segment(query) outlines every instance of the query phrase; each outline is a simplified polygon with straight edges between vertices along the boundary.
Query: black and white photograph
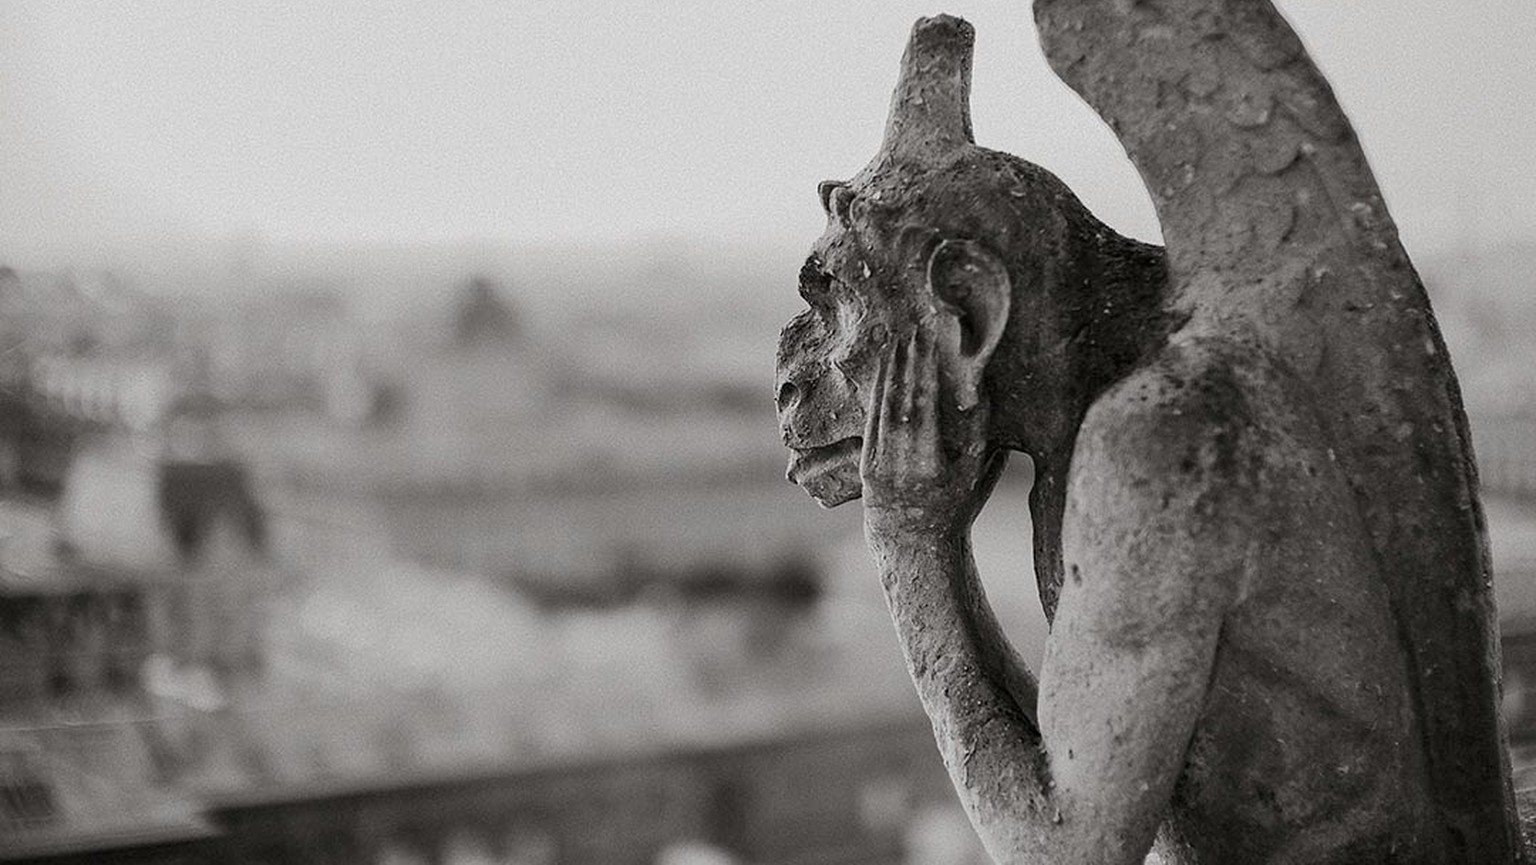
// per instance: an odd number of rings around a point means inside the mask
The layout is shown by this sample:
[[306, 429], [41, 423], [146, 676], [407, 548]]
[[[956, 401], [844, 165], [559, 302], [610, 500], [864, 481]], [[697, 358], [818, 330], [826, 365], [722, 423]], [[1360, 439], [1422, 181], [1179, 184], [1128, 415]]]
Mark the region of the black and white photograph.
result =
[[896, 0], [448, 0], [0, 0], [0, 864], [156, 865], [1536, 865], [1536, 6], [1524, 0], [954, 0], [947, 6]]

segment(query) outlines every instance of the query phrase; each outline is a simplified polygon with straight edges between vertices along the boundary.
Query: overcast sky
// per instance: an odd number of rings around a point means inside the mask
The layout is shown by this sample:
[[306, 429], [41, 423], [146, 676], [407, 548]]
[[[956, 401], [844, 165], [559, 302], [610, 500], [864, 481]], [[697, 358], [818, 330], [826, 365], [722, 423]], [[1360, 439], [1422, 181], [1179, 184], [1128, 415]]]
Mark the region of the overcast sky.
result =
[[[250, 0], [0, 0], [0, 259], [19, 262], [86, 261], [105, 250], [169, 248], [190, 240], [253, 236], [272, 243], [486, 239], [525, 243], [591, 238], [605, 241], [680, 237], [803, 245], [821, 230], [815, 183], [855, 172], [875, 150], [906, 31], [917, 16], [943, 11], [964, 15], [979, 29], [973, 111], [978, 142], [1019, 154], [1058, 172], [1108, 222], [1136, 236], [1156, 238], [1155, 221], [1138, 181], [1111, 135], [1043, 65], [1026, 2], [871, 0], [560, 0], [556, 2], [254, 2]], [[1536, 4], [1528, 0], [1281, 0], [1349, 111], [1411, 249], [1430, 253], [1536, 235]]]

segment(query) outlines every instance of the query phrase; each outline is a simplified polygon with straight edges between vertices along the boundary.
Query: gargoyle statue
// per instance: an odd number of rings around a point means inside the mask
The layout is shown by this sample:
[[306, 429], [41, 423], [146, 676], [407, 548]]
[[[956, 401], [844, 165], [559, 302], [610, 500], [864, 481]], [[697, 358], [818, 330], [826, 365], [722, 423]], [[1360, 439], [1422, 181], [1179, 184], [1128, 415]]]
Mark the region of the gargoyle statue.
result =
[[[950, 16], [920, 20], [912, 31], [880, 151], [855, 178], [819, 187], [827, 222], [798, 278], [807, 309], [784, 327], [777, 356], [777, 403], [792, 479], [827, 507], [862, 497], [866, 530], [909, 668], [956, 789], [984, 844], [998, 863], [1141, 863], [1153, 846], [1166, 863], [1511, 863], [1522, 861], [1498, 700], [1496, 629], [1482, 516], [1459, 391], [1430, 308], [1347, 121], [1298, 40], [1267, 0], [1036, 0], [1035, 13], [1051, 66], [1097, 110], [1122, 141], [1155, 199], [1167, 250], [1118, 236], [1042, 167], [973, 144], [968, 104], [973, 28]], [[1027, 454], [1036, 472], [1030, 499], [1036, 580], [1051, 630], [1038, 680], [1010, 648], [981, 591], [970, 549], [970, 528], [1011, 451]]]

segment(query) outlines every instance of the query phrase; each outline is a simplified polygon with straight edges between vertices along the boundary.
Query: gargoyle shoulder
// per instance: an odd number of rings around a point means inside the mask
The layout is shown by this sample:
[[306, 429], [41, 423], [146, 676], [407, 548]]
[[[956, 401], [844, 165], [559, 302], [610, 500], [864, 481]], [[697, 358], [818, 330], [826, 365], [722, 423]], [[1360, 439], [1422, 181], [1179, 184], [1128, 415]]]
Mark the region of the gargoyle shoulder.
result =
[[1109, 389], [1091, 408], [1081, 428], [1074, 451], [1068, 490], [1068, 510], [1080, 527], [1104, 539], [1103, 531], [1154, 531], [1199, 536], [1203, 547], [1223, 537], [1239, 542], [1278, 503], [1273, 497], [1291, 495], [1295, 485], [1280, 480], [1315, 459], [1313, 438], [1304, 427], [1276, 373], [1258, 350], [1226, 340], [1197, 340], [1172, 344], [1150, 363]]

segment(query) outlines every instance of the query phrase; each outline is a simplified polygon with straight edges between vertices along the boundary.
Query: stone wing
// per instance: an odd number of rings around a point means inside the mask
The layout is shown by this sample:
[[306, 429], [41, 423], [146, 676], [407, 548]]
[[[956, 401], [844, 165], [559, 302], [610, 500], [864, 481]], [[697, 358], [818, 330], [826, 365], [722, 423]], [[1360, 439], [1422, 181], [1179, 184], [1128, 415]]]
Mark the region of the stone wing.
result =
[[1267, 0], [1036, 0], [1034, 7], [1044, 49], [1054, 70], [1096, 110], [1120, 139], [1153, 196], [1168, 248], [1176, 304], [1191, 314], [1186, 333], [1228, 336], [1268, 352], [1293, 372], [1305, 399], [1315, 405], [1330, 445], [1352, 483], [1387, 581], [1410, 669], [1420, 686], [1418, 709], [1430, 757], [1430, 780], [1464, 848], [1456, 861], [1515, 861], [1513, 802], [1499, 716], [1497, 629], [1476, 476], [1459, 389], [1427, 299], [1348, 121], [1296, 35]]

